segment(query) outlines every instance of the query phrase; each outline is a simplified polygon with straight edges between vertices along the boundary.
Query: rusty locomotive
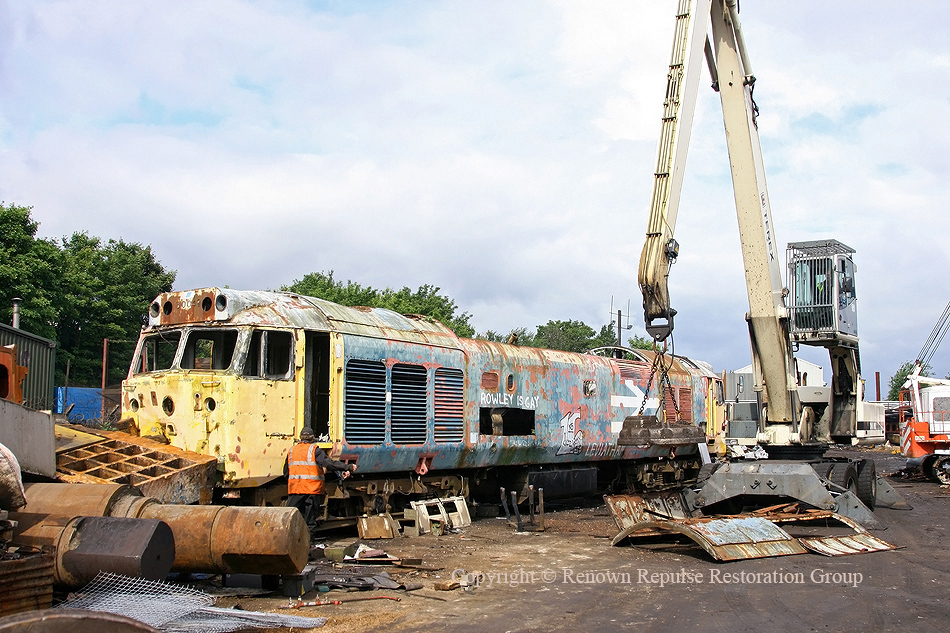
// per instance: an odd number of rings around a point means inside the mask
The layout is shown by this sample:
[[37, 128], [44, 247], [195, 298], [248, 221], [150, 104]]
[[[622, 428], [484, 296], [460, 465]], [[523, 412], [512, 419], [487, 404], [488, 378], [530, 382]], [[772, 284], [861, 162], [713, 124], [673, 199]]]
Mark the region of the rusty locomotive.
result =
[[722, 419], [721, 381], [706, 364], [669, 355], [666, 388], [651, 372], [655, 355], [652, 351], [611, 349], [606, 353], [572, 353], [461, 338], [434, 319], [373, 308], [341, 306], [324, 300], [288, 293], [207, 288], [159, 295], [150, 305], [148, 325], [144, 327], [123, 389], [122, 417], [130, 432], [218, 459], [217, 500], [274, 506], [287, 491], [281, 468], [300, 428], [311, 426], [322, 446], [344, 461], [357, 462], [358, 473], [345, 482], [328, 482], [328, 520], [347, 520], [366, 513], [399, 512], [410, 497], [497, 495], [497, 485], [524, 490], [530, 484], [543, 487], [551, 497], [619, 486], [658, 490], [690, 480], [702, 465], [697, 440], [617, 445], [625, 418], [646, 411], [702, 431], [717, 431]]

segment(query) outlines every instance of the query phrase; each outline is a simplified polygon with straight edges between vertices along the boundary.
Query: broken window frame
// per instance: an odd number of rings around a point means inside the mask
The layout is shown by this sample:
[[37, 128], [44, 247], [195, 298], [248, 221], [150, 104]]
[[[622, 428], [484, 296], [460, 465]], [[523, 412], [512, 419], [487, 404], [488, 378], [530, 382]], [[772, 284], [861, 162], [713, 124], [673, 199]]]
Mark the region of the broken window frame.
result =
[[[130, 369], [130, 375], [139, 375], [166, 372], [178, 368], [181, 351], [181, 343], [187, 333], [187, 328], [175, 328], [177, 329], [153, 332], [143, 335], [137, 347]], [[168, 345], [162, 349], [171, 349], [171, 341], [174, 340], [174, 349], [169, 363], [163, 363], [161, 367], [157, 367], [155, 363], [161, 355], [155, 352], [156, 344], [162, 342]]]
[[[240, 370], [241, 375], [248, 379], [275, 380], [290, 380], [294, 379], [295, 357], [295, 339], [293, 331], [276, 329], [254, 328], [241, 341], [244, 352]], [[285, 337], [286, 341], [281, 342], [280, 348], [288, 350], [287, 357], [281, 360], [281, 369], [286, 361], [286, 368], [283, 373], [270, 371], [274, 362], [272, 352], [278, 349], [276, 339]]]

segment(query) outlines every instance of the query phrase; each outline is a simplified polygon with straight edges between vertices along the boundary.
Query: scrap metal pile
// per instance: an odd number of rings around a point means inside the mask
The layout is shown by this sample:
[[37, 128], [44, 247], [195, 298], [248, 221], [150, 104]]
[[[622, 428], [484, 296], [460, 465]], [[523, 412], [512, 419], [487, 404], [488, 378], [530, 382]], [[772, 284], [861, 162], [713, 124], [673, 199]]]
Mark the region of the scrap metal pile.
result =
[[[796, 503], [784, 503], [738, 515], [722, 515], [704, 516], [700, 513], [691, 512], [680, 494], [646, 496], [632, 495], [605, 496], [606, 504], [621, 531], [612, 539], [612, 545], [618, 545], [625, 541], [640, 544], [685, 537], [699, 545], [715, 560], [724, 562], [737, 560], [803, 554], [809, 551], [828, 556], [837, 556], [897, 549], [893, 545], [875, 536], [853, 519], [828, 510], [807, 509]], [[847, 534], [823, 536], [793, 536], [779, 525], [823, 526], [842, 526], [850, 530]]]

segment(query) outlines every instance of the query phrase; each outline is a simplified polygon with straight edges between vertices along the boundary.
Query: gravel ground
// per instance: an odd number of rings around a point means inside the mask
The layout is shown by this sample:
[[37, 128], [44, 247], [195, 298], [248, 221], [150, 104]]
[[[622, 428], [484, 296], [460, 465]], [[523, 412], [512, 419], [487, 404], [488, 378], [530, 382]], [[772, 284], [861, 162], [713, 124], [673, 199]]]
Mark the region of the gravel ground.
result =
[[[545, 533], [517, 533], [501, 519], [480, 519], [459, 533], [369, 541], [365, 543], [401, 558], [419, 558], [430, 571], [380, 567], [398, 581], [422, 583], [423, 588], [413, 592], [391, 591], [308, 593], [303, 600], [383, 596], [400, 597], [400, 601], [374, 600], [280, 612], [330, 618], [321, 631], [336, 632], [445, 630], [462, 631], [643, 630], [748, 631], [906, 631], [910, 626], [944, 631], [950, 611], [950, 553], [943, 540], [950, 514], [950, 491], [924, 480], [891, 478], [892, 485], [915, 507], [910, 511], [879, 509], [876, 514], [888, 528], [874, 534], [900, 547], [896, 551], [832, 558], [812, 554], [718, 564], [696, 546], [611, 547], [610, 540], [618, 531], [602, 502], [593, 498], [570, 506], [549, 504]], [[276, 612], [288, 599], [275, 595], [219, 598], [217, 605]], [[879, 472], [892, 473], [903, 467], [904, 460], [887, 449], [860, 452], [875, 459]], [[434, 585], [454, 579], [473, 579], [478, 585], [469, 590], [437, 591]], [[328, 546], [348, 545], [357, 539], [344, 531], [325, 541]]]

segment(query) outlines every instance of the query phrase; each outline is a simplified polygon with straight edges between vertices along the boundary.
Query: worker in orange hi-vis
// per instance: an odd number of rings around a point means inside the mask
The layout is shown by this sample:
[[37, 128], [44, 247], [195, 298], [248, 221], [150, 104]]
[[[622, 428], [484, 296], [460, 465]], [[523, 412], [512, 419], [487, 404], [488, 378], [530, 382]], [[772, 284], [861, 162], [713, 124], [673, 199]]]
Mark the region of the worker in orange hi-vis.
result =
[[322, 521], [325, 496], [325, 474], [327, 470], [342, 471], [344, 479], [356, 470], [356, 464], [350, 464], [331, 459], [314, 441], [314, 435], [310, 427], [304, 427], [299, 434], [299, 442], [294, 445], [288, 456], [285, 472], [288, 477], [288, 496], [285, 506], [290, 507], [297, 507], [306, 522], [313, 540]]

